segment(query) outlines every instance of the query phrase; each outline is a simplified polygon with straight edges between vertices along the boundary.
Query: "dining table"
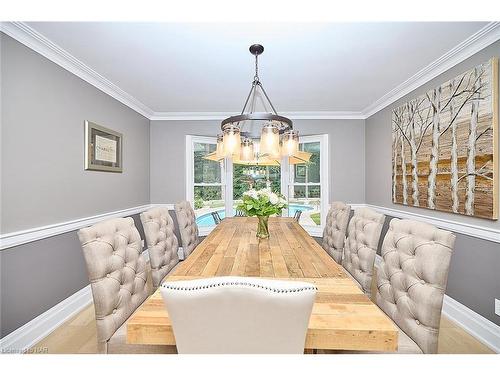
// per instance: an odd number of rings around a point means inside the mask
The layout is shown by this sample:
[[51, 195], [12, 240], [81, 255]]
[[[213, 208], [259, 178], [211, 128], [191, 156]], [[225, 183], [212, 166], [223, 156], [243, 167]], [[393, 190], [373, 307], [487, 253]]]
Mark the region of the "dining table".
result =
[[[257, 221], [256, 217], [233, 217], [222, 220], [185, 260], [180, 263], [163, 281], [170, 281], [227, 276], [257, 277], [271, 279], [299, 280], [316, 284], [317, 292], [308, 327], [305, 343], [305, 352], [319, 349], [332, 350], [391, 352], [397, 351], [398, 329], [391, 319], [381, 311], [347, 274], [300, 224], [292, 218], [274, 217], [269, 218], [269, 239], [260, 239], [256, 237]], [[169, 317], [158, 288], [134, 313], [127, 322], [127, 344], [175, 345], [175, 337]]]

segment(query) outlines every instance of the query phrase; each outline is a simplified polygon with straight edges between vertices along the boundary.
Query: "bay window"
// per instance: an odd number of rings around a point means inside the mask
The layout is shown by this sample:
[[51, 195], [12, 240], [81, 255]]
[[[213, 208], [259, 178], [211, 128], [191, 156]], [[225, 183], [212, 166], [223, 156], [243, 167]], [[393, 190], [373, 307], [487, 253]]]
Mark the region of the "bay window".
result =
[[300, 159], [291, 160], [286, 157], [272, 165], [251, 165], [233, 164], [231, 160], [227, 158], [221, 161], [208, 160], [204, 157], [216, 150], [217, 137], [186, 136], [186, 163], [188, 167], [186, 175], [186, 198], [194, 205], [198, 225], [203, 232], [208, 231], [216, 225], [211, 213], [216, 211], [221, 218], [233, 216], [236, 205], [241, 201], [243, 192], [252, 189], [269, 188], [273, 191], [282, 193], [287, 199], [290, 207], [282, 215], [293, 217], [297, 211], [301, 211], [299, 223], [313, 235], [319, 235], [325, 222], [328, 206], [328, 136], [324, 135], [300, 136], [299, 150], [311, 153], [310, 159], [306, 162]]

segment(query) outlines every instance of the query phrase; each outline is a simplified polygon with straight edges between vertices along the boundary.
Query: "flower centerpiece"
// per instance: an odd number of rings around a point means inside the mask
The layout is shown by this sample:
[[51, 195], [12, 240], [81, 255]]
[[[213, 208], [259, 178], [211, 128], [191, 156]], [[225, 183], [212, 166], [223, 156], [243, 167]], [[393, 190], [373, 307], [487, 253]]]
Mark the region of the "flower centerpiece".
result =
[[281, 210], [287, 207], [285, 196], [272, 192], [270, 189], [254, 190], [253, 189], [243, 193], [243, 202], [236, 207], [248, 216], [257, 216], [258, 220], [257, 237], [260, 238], [269, 238], [268, 221], [270, 215], [281, 213]]

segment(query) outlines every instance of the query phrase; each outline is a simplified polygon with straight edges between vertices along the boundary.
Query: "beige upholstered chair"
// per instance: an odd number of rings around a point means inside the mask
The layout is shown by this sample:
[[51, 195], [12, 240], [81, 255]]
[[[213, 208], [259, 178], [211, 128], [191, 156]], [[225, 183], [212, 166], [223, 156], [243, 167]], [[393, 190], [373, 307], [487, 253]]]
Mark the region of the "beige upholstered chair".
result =
[[345, 243], [344, 250], [344, 255], [342, 261], [342, 265], [356, 281], [364, 292], [370, 297], [371, 291], [371, 286], [375, 257], [382, 229], [386, 216], [368, 208], [361, 208], [355, 210], [354, 216], [350, 220], [348, 228], [348, 236]]
[[377, 285], [376, 304], [400, 327], [399, 353], [437, 353], [439, 329], [443, 300], [447, 282], [448, 273], [455, 237], [453, 233], [439, 229], [429, 224], [411, 220], [392, 219], [382, 247], [382, 256], [383, 260], [377, 271]]
[[141, 238], [132, 218], [116, 218], [77, 231], [81, 243], [91, 285], [96, 316], [98, 349], [102, 353], [153, 353], [164, 352], [168, 350], [167, 346], [133, 345], [126, 344], [126, 321], [149, 295], [150, 289], [147, 278], [146, 262], [142, 255]]
[[152, 271], [153, 286], [157, 288], [163, 279], [174, 267], [179, 262], [178, 253], [178, 241], [174, 233], [174, 224], [167, 208], [154, 208], [140, 214], [143, 227], [149, 252], [150, 263]]
[[184, 258], [187, 258], [190, 253], [195, 249], [199, 242], [198, 233], [198, 227], [196, 223], [196, 218], [195, 213], [189, 202], [183, 201], [175, 205], [175, 210], [180, 233], [181, 237], [181, 241], [184, 254]]
[[316, 293], [316, 287], [312, 284], [294, 281], [285, 281], [243, 277], [219, 277], [215, 278], [164, 283], [160, 289], [171, 321], [179, 353], [217, 353], [221, 354], [246, 353], [303, 353], [308, 324]]
[[342, 260], [345, 237], [350, 215], [351, 207], [343, 202], [333, 202], [328, 213], [324, 230], [322, 246], [337, 263], [341, 264]]

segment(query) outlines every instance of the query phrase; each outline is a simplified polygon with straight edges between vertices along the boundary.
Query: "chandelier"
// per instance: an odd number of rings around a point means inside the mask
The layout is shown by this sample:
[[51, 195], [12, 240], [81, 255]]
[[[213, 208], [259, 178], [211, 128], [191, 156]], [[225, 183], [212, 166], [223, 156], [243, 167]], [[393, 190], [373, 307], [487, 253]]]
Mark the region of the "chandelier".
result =
[[[255, 56], [255, 73], [251, 88], [242, 110], [239, 115], [229, 117], [222, 121], [221, 126], [222, 133], [217, 136], [217, 148], [214, 156], [219, 160], [226, 157], [239, 162], [251, 162], [262, 158], [271, 161], [278, 161], [282, 157], [299, 157], [299, 139], [298, 132], [293, 129], [293, 123], [289, 118], [278, 115], [261, 82], [258, 73], [258, 56], [263, 53], [264, 47], [258, 43], [249, 47], [250, 53]], [[247, 121], [263, 121], [260, 136], [260, 141], [257, 145], [250, 133], [243, 130]], [[251, 103], [255, 104], [255, 99], [259, 91], [261, 91], [272, 112], [254, 112]]]

